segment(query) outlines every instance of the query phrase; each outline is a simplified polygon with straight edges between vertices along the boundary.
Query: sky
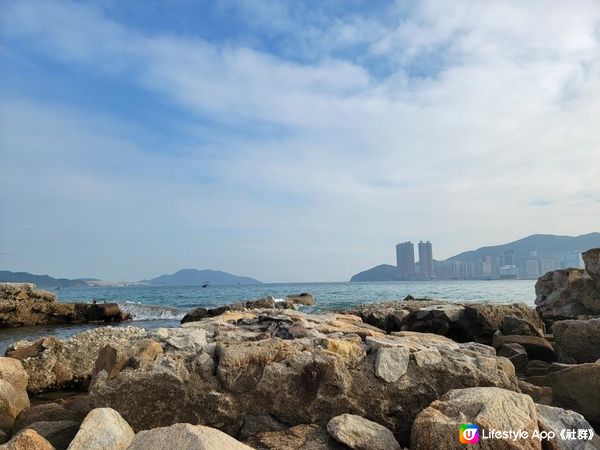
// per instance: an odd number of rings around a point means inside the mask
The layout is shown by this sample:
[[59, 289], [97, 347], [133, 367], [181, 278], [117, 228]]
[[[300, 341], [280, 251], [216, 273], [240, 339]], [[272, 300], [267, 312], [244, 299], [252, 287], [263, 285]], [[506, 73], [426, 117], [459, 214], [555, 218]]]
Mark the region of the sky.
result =
[[320, 1], [236, 0], [58, 1], [0, 0], [0, 269], [68, 277], [93, 277], [111, 280], [140, 280], [186, 268], [213, 268], [272, 282], [347, 280], [354, 273], [381, 263], [394, 263], [396, 242], [431, 240], [435, 259], [444, 259], [465, 250], [512, 241], [534, 233], [577, 235], [600, 230], [600, 1], [404, 1], [358, 0]]

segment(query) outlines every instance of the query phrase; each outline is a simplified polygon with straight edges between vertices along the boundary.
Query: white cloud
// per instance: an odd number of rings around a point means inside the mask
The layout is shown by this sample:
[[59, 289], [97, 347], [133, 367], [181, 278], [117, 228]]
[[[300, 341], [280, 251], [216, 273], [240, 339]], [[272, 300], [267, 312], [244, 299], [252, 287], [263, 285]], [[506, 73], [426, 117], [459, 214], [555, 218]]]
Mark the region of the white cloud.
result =
[[[125, 77], [189, 111], [190, 121], [181, 127], [192, 138], [205, 117], [240, 130], [271, 126], [285, 131], [272, 137], [212, 136], [208, 143], [186, 146], [183, 156], [148, 154], [135, 138], [106, 118], [82, 114], [77, 108], [28, 102], [17, 114], [4, 110], [0, 116], [7, 130], [48, 121], [35, 138], [25, 132], [11, 132], [2, 145], [2, 161], [14, 170], [24, 169], [32, 159], [43, 161], [34, 173], [43, 180], [43, 170], [54, 170], [43, 190], [60, 198], [93, 197], [109, 210], [118, 190], [124, 230], [134, 230], [139, 216], [151, 221], [140, 242], [118, 241], [131, 250], [155, 237], [171, 244], [158, 244], [150, 254], [158, 259], [162, 251], [172, 270], [187, 264], [216, 265], [267, 280], [343, 279], [368, 265], [392, 260], [394, 242], [409, 239], [431, 239], [440, 258], [467, 248], [513, 239], [536, 231], [575, 234], [596, 230], [600, 214], [600, 135], [596, 122], [600, 114], [600, 6], [595, 2], [556, 3], [423, 1], [395, 22], [357, 16], [337, 20], [321, 34], [308, 33], [313, 52], [321, 55], [303, 63], [234, 43], [218, 44], [187, 36], [146, 34], [110, 20], [99, 10], [71, 3], [19, 2], [4, 3], [2, 27], [5, 36], [28, 43], [64, 63], [103, 73], [104, 77]], [[3, 179], [3, 188], [17, 197], [29, 195], [31, 206], [44, 199], [15, 176]], [[189, 244], [189, 233], [200, 230], [228, 230], [236, 236], [220, 242]], [[272, 26], [300, 33], [301, 25], [280, 8]], [[368, 50], [347, 60], [335, 55], [338, 49], [368, 44]], [[125, 171], [112, 174], [105, 158], [116, 159], [121, 167], [136, 166], [133, 176]], [[414, 76], [414, 65], [436, 63], [427, 76]], [[144, 266], [145, 276], [165, 271], [158, 260]], [[371, 69], [382, 61], [394, 71], [384, 78]], [[118, 270], [125, 273], [138, 257], [132, 253]], [[211, 174], [213, 183], [194, 183], [194, 175]], [[14, 219], [9, 228], [13, 232], [29, 215]], [[83, 211], [98, 220], [91, 205], [80, 204]], [[219, 158], [207, 160], [207, 145], [219, 154]], [[63, 218], [54, 217], [58, 234]], [[98, 222], [117, 233], [108, 220]], [[171, 230], [183, 230], [181, 236], [171, 237]]]

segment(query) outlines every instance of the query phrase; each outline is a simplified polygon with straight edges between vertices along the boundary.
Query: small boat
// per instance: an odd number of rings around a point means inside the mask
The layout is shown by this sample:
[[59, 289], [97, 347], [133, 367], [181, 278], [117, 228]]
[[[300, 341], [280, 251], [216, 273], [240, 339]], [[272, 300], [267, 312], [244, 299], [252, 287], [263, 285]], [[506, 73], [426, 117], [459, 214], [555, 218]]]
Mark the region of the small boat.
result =
[[208, 284], [210, 283], [206, 282], [202, 284], [202, 288], [204, 288], [208, 287]]

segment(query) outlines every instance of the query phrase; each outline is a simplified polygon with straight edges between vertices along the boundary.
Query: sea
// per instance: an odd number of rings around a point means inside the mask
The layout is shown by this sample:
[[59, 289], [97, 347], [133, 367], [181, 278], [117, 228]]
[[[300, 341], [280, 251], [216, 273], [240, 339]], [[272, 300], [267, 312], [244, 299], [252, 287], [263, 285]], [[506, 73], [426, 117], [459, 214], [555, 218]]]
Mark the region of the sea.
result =
[[[535, 298], [534, 286], [536, 280], [481, 280], [441, 281], [363, 282], [291, 283], [270, 283], [251, 285], [232, 285], [228, 286], [210, 285], [204, 288], [200, 286], [140, 286], [65, 288], [56, 291], [58, 301], [117, 302], [133, 319], [116, 326], [134, 326], [143, 328], [176, 327], [187, 311], [199, 306], [211, 307], [269, 296], [279, 299], [304, 292], [313, 293], [316, 305], [302, 308], [305, 312], [316, 312], [348, 308], [354, 305], [379, 301], [403, 299], [408, 295], [418, 298], [440, 299], [459, 302], [525, 303], [533, 306]], [[31, 340], [50, 335], [62, 339], [100, 325], [97, 324], [59, 325], [0, 329], [0, 356], [15, 341], [23, 339]]]

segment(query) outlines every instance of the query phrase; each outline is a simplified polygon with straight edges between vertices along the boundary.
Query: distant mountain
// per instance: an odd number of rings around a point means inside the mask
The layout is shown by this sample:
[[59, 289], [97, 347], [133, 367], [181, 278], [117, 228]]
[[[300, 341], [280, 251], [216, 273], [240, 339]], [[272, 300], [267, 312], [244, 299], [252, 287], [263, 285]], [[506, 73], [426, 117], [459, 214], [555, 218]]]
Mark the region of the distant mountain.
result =
[[396, 266], [386, 264], [382, 264], [369, 269], [352, 276], [350, 282], [371, 281], [388, 281], [396, 279], [398, 275]]
[[36, 275], [25, 272], [20, 272], [0, 271], [0, 282], [20, 282], [35, 283], [38, 287], [45, 288], [68, 287], [87, 287], [88, 285], [85, 279], [67, 279], [61, 278], [57, 279], [47, 275]]
[[514, 250], [517, 258], [524, 258], [529, 256], [530, 252], [537, 251], [539, 256], [552, 255], [557, 253], [575, 251], [581, 252], [593, 248], [600, 247], [600, 233], [595, 232], [574, 237], [570, 236], [561, 236], [546, 234], [535, 234], [516, 241], [500, 245], [484, 247], [474, 250], [464, 252], [450, 258], [464, 262], [474, 262], [481, 261], [484, 256], [501, 257], [506, 250]]
[[160, 276], [147, 281], [151, 285], [188, 286], [201, 285], [205, 283], [220, 285], [253, 284], [261, 284], [261, 282], [253, 278], [233, 275], [222, 271], [189, 269], [183, 269], [173, 274]]

